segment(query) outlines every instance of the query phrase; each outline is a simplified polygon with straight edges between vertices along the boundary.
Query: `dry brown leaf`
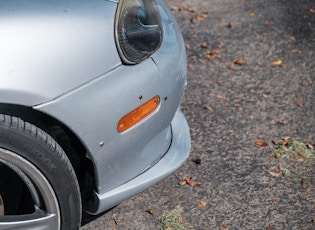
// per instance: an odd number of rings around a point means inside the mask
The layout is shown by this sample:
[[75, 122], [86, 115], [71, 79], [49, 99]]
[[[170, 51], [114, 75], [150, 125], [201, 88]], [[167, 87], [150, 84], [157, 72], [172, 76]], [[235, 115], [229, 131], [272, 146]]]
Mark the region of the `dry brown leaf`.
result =
[[272, 142], [274, 145], [278, 145], [279, 143], [279, 141], [272, 140]]
[[268, 171], [269, 175], [273, 176], [274, 177], [282, 177], [283, 176], [283, 172], [279, 171], [281, 172], [276, 172]]
[[154, 216], [154, 210], [152, 208], [148, 208], [145, 212], [149, 213], [150, 215]]
[[201, 201], [198, 205], [197, 207], [200, 208], [204, 208], [207, 204], [207, 202], [205, 201]]
[[294, 36], [290, 36], [289, 39], [289, 40], [294, 41], [296, 40]]
[[296, 105], [301, 108], [303, 107], [303, 106], [302, 102], [296, 102]]
[[187, 177], [186, 177], [183, 179], [187, 182], [186, 183], [193, 187], [195, 186], [199, 186], [203, 183], [195, 181], [194, 181]]
[[182, 186], [187, 184], [186, 180], [182, 180], [179, 182], [179, 186], [180, 184]]
[[191, 13], [195, 13], [196, 11], [196, 10], [190, 7], [185, 7], [181, 9], [184, 11], [186, 11]]
[[282, 145], [284, 145], [284, 146], [288, 145], [288, 143], [291, 138], [288, 136], [286, 136], [281, 139], [283, 140]]
[[202, 13], [201, 13], [196, 16], [196, 20], [198, 21], [202, 21], [206, 19], [208, 16], [208, 14], [204, 12]]
[[224, 96], [219, 94], [220, 95], [215, 96], [219, 99], [228, 100], [228, 98]]
[[211, 107], [212, 106], [207, 105], [206, 104], [203, 108], [208, 110], [212, 112], [215, 110]]
[[237, 103], [233, 104], [234, 107], [241, 107], [241, 105]]
[[202, 48], [208, 48], [208, 44], [205, 42], [204, 42], [199, 46]]
[[265, 25], [269, 26], [273, 26], [274, 24], [275, 23], [271, 21], [267, 21], [266, 20]]
[[310, 7], [309, 12], [313, 14], [314, 12], [315, 14], [315, 9], [313, 8], [311, 8]]
[[194, 158], [192, 158], [191, 161], [193, 161], [196, 165], [200, 165], [201, 163], [201, 159], [196, 157]]
[[308, 148], [313, 150], [314, 148], [315, 147], [311, 144], [307, 142], [305, 143]]
[[302, 54], [302, 51], [294, 49], [289, 51], [292, 53]]
[[248, 15], [251, 17], [255, 17], [255, 13], [253, 12], [252, 12]]
[[113, 216], [113, 219], [116, 225], [119, 225], [120, 222], [116, 216]]
[[244, 61], [237, 59], [233, 61], [234, 64], [241, 65], [245, 65], [246, 63]]
[[190, 43], [186, 42], [185, 41], [185, 45], [186, 49], [190, 49], [191, 47]]
[[236, 66], [232, 65], [227, 66], [228, 69], [232, 71], [237, 71], [238, 70]]
[[221, 53], [224, 51], [221, 49], [213, 49], [215, 50], [208, 51], [204, 54], [206, 54], [206, 58], [209, 60], [211, 60], [217, 58], [221, 58]]
[[272, 66], [278, 66], [282, 65], [282, 61], [281, 60], [277, 60], [277, 61], [272, 62]]
[[266, 147], [264, 146], [268, 146], [269, 145], [265, 142], [261, 141], [255, 141], [255, 144], [259, 146]]
[[263, 66], [261, 61], [257, 61], [256, 64], [261, 67]]
[[235, 24], [231, 22], [227, 24], [227, 27], [231, 29], [234, 29], [235, 28]]
[[302, 177], [301, 182], [302, 187], [305, 187], [306, 183], [306, 179], [304, 177], [303, 179]]

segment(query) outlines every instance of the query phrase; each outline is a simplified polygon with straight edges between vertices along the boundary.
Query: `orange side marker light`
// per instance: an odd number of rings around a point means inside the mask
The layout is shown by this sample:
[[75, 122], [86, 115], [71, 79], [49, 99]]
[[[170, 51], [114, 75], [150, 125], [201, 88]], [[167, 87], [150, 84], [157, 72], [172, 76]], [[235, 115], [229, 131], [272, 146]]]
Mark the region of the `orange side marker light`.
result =
[[148, 116], [157, 109], [160, 103], [160, 99], [159, 96], [156, 96], [154, 97], [142, 105], [129, 113], [120, 119], [119, 123], [118, 121], [117, 129], [119, 133], [123, 132], [135, 125]]

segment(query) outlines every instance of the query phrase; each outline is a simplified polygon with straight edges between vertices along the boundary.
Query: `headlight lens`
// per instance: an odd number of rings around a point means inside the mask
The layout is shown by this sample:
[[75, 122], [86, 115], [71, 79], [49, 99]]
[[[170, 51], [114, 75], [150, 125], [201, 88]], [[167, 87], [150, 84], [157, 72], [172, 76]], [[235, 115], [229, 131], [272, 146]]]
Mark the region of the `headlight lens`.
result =
[[160, 16], [155, 0], [120, 0], [119, 3], [116, 14], [115, 27], [116, 43], [121, 57], [124, 63], [129, 64], [135, 64], [140, 62], [151, 55], [160, 47], [162, 40], [162, 32]]

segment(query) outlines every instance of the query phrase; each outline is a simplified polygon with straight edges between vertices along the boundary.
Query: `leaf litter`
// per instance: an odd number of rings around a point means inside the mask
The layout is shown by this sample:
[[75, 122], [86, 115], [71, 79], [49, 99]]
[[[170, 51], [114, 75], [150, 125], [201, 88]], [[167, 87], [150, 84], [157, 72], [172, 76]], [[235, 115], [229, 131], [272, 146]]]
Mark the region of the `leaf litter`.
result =
[[178, 205], [173, 209], [169, 211], [164, 212], [160, 218], [159, 219], [162, 225], [161, 230], [188, 230], [192, 229], [190, 225], [184, 221], [182, 217], [183, 209], [180, 205]]
[[315, 153], [313, 144], [310, 143], [299, 138], [285, 136], [281, 140], [271, 141], [274, 145], [272, 151], [272, 155], [277, 159], [281, 160], [281, 164], [279, 166], [279, 172], [268, 171], [268, 174], [274, 177], [280, 177], [284, 176], [291, 177], [297, 177], [302, 178], [301, 184], [303, 188], [306, 182], [305, 178], [315, 178], [315, 174], [312, 171], [314, 163], [313, 159], [315, 159]]

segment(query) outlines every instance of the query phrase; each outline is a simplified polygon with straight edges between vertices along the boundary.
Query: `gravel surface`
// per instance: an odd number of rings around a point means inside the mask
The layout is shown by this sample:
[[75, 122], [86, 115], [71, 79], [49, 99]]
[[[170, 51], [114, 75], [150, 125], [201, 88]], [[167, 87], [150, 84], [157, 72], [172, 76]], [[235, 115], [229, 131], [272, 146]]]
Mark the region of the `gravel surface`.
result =
[[[155, 186], [122, 203], [111, 210], [96, 217], [85, 215], [83, 229], [157, 229], [161, 227], [159, 216], [179, 205], [184, 209], [182, 219], [191, 225], [193, 229], [273, 229], [315, 229], [315, 161], [311, 159], [297, 160], [293, 159], [285, 160], [275, 158], [272, 154], [273, 145], [271, 140], [278, 140], [285, 136], [298, 137], [310, 143], [315, 143], [315, 104], [313, 100], [315, 95], [315, 25], [314, 0], [299, 1], [295, 0], [250, 0], [167, 0], [178, 20], [186, 43], [189, 67], [188, 72], [188, 84], [182, 107], [190, 125], [192, 140], [192, 151], [189, 160], [174, 174]], [[197, 182], [201, 182], [200, 186], [179, 185], [179, 181], [186, 176]], [[282, 176], [279, 167], [297, 172], [300, 176]], [[154, 217], [145, 211], [150, 208], [154, 211]], [[269, 145], [263, 146], [255, 144], [256, 140]], [[200, 159], [201, 164], [193, 163], [194, 158]], [[197, 208], [201, 201], [204, 201], [205, 207]]]

